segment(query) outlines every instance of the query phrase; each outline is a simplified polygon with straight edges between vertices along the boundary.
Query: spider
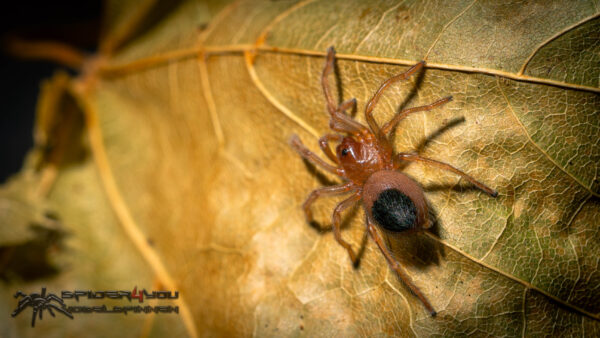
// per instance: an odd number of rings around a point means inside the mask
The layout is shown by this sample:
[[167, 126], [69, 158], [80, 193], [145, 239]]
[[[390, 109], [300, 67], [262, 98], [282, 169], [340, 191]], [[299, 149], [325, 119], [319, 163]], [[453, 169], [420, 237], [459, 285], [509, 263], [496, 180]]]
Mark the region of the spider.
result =
[[[67, 310], [63, 300], [55, 295], [53, 294], [46, 295], [46, 288], [42, 286], [42, 290], [41, 294], [33, 293], [30, 295], [25, 295], [23, 292], [19, 291], [14, 295], [15, 298], [24, 297], [19, 301], [17, 309], [12, 312], [11, 316], [14, 317], [24, 310], [27, 307], [33, 307], [33, 312], [31, 326], [34, 327], [37, 314], [39, 313], [40, 321], [42, 318], [43, 310], [48, 310], [51, 315], [55, 318], [55, 315], [52, 308], [72, 319], [73, 319], [73, 315]], [[59, 307], [50, 301], [56, 301], [61, 307]]]
[[[323, 152], [335, 165], [330, 164], [305, 147], [297, 135], [293, 135], [290, 140], [291, 147], [310, 163], [342, 178], [346, 182], [339, 185], [323, 187], [312, 191], [304, 203], [303, 208], [307, 222], [313, 223], [311, 205], [320, 197], [347, 194], [352, 194], [336, 206], [332, 215], [332, 226], [335, 239], [348, 253], [355, 268], [358, 263], [358, 258], [351, 245], [342, 238], [340, 228], [342, 211], [361, 201], [366, 213], [366, 230], [378, 247], [390, 266], [410, 289], [420, 300], [433, 317], [437, 314], [427, 299], [414, 284], [384, 243], [378, 231], [385, 231], [390, 234], [416, 231], [432, 227], [428, 217], [427, 205], [422, 188], [409, 177], [398, 171], [405, 161], [417, 162], [453, 172], [459, 175], [492, 197], [496, 197], [498, 193], [452, 165], [411, 153], [395, 153], [388, 138], [396, 125], [411, 113], [431, 110], [452, 100], [452, 96], [440, 99], [428, 105], [401, 110], [389, 121], [380, 127], [373, 118], [372, 111], [385, 90], [395, 82], [407, 79], [424, 67], [425, 62], [421, 61], [404, 72], [386, 80], [367, 103], [365, 109], [366, 126], [352, 119], [346, 112], [356, 109], [356, 99], [347, 100], [336, 106], [329, 87], [328, 78], [334, 67], [335, 51], [331, 46], [327, 52], [326, 62], [321, 77], [321, 83], [326, 101], [327, 109], [331, 117], [330, 128], [337, 133], [326, 134], [319, 139], [319, 145]], [[338, 142], [335, 153], [331, 149], [329, 142]]]

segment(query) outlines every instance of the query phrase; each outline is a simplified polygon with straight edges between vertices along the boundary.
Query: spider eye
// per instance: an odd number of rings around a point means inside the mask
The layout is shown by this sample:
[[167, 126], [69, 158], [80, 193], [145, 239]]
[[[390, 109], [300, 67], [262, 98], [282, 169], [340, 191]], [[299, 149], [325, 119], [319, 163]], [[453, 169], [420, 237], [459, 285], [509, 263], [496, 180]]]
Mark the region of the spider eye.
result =
[[349, 150], [346, 148], [345, 148], [341, 150], [341, 154], [342, 156], [346, 156], [348, 154]]

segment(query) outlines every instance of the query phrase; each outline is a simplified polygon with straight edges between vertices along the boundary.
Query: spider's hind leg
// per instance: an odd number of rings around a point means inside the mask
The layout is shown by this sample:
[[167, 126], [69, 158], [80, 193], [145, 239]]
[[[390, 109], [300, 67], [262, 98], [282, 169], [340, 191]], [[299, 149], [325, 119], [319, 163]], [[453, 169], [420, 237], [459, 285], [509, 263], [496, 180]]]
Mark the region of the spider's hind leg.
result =
[[377, 231], [371, 222], [367, 220], [368, 225], [367, 225], [369, 233], [375, 242], [386, 259], [391, 268], [397, 273], [400, 278], [421, 301], [425, 307], [430, 313], [433, 317], [437, 314], [430, 303], [416, 286], [412, 282], [408, 275], [402, 270], [400, 265], [393, 257], [383, 242]]

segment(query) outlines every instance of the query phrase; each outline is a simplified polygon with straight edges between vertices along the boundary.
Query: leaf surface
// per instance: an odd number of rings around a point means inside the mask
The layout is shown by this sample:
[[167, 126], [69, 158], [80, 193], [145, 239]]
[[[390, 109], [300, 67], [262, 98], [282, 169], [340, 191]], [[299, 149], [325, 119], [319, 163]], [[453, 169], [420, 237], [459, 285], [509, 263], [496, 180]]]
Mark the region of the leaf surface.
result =
[[[150, 24], [141, 22], [126, 38], [112, 32], [127, 18], [116, 15], [119, 2], [110, 3], [106, 40], [119, 41], [100, 67], [89, 78], [96, 80], [89, 90], [74, 93], [88, 121], [86, 125], [90, 153], [77, 168], [62, 166], [49, 198], [65, 223], [95, 225], [101, 233], [93, 237], [98, 246], [80, 247], [81, 252], [96, 255], [118, 237], [124, 246], [137, 230], [154, 245], [132, 244], [122, 263], [139, 268], [142, 281], [174, 282], [191, 314], [193, 327], [205, 335], [407, 336], [597, 335], [600, 328], [599, 215], [600, 211], [600, 127], [598, 3], [581, 1], [565, 7], [563, 2], [498, 3], [464, 2], [365, 2], [348, 0], [211, 3], [183, 1]], [[422, 184], [436, 223], [432, 233], [386, 237], [388, 246], [439, 314], [433, 319], [390, 269], [371, 239], [363, 242], [364, 214], [360, 206], [346, 214], [343, 235], [355, 248], [365, 245], [360, 267], [353, 269], [345, 251], [327, 230], [320, 232], [306, 224], [300, 206], [311, 190], [341, 181], [306, 165], [287, 143], [295, 133], [316, 153], [318, 137], [330, 131], [320, 81], [325, 51], [331, 45], [338, 51], [334, 95], [341, 100], [358, 98], [357, 120], [364, 122], [363, 107], [383, 81], [425, 58], [426, 69], [409, 81], [392, 86], [381, 99], [374, 113], [379, 124], [389, 120], [399, 108], [423, 105], [452, 94], [454, 101], [432, 111], [413, 115], [400, 123], [392, 139], [396, 151], [417, 151], [421, 154], [453, 165], [500, 191], [497, 199], [490, 198], [450, 173], [417, 164], [408, 165], [404, 172]], [[65, 196], [73, 179], [95, 188], [82, 196], [105, 201], [96, 209], [77, 196]], [[316, 217], [326, 230], [337, 198], [320, 200], [314, 207]], [[185, 316], [170, 319], [193, 335]], [[81, 243], [89, 234], [83, 230], [74, 235], [73, 243]], [[75, 276], [76, 285], [93, 288], [93, 283]], [[92, 212], [102, 216], [102, 225], [90, 217]], [[119, 325], [134, 325], [132, 321], [120, 319]], [[149, 17], [158, 5], [148, 4]], [[78, 318], [67, 325], [85, 325]], [[160, 321], [150, 333], [160, 333]]]

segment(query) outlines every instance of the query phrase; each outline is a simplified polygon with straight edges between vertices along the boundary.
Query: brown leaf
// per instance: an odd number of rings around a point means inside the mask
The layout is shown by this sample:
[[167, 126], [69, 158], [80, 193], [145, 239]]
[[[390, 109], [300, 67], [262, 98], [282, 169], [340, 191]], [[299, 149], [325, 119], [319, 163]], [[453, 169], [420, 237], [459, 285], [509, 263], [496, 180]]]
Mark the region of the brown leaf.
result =
[[[109, 5], [103, 57], [97, 68], [73, 81], [70, 91], [85, 115], [90, 155], [75, 163], [61, 165], [47, 200], [72, 234], [60, 259], [75, 263], [44, 285], [85, 289], [160, 285], [179, 290], [190, 316], [144, 318], [95, 315], [46, 319], [38, 325], [50, 330], [60, 322], [69, 331], [108, 326], [161, 335], [168, 325], [205, 335], [411, 336], [598, 335], [600, 314], [599, 229], [600, 115], [598, 9], [593, 3], [531, 2], [526, 4], [465, 2], [366, 2], [345, 0], [212, 3], [182, 2], [158, 20], [153, 2], [137, 7], [116, 1]], [[325, 51], [331, 45], [337, 49], [336, 98], [358, 100], [357, 120], [363, 122], [364, 105], [384, 80], [425, 58], [426, 69], [412, 80], [390, 87], [374, 111], [379, 123], [389, 120], [400, 107], [418, 106], [452, 94], [454, 101], [430, 112], [416, 114], [401, 122], [393, 138], [396, 151], [412, 151], [456, 166], [501, 192], [498, 198], [491, 198], [450, 173], [413, 163], [404, 171], [423, 185], [436, 224], [432, 233], [388, 236], [387, 241], [399, 261], [439, 314], [433, 318], [388, 266], [372, 241], [363, 242], [364, 218], [361, 207], [347, 213], [343, 235], [355, 248], [365, 245], [361, 263], [355, 270], [328, 228], [335, 199], [319, 200], [314, 211], [325, 231], [320, 232], [306, 224], [300, 206], [311, 190], [340, 180], [307, 166], [286, 143], [296, 133], [315, 152], [319, 136], [330, 131], [320, 81]], [[148, 17], [119, 15], [119, 8], [146, 8]], [[29, 335], [28, 318], [19, 318], [19, 332]], [[39, 290], [40, 280], [29, 283], [31, 290]], [[2, 289], [5, 295], [14, 292], [15, 285]]]

